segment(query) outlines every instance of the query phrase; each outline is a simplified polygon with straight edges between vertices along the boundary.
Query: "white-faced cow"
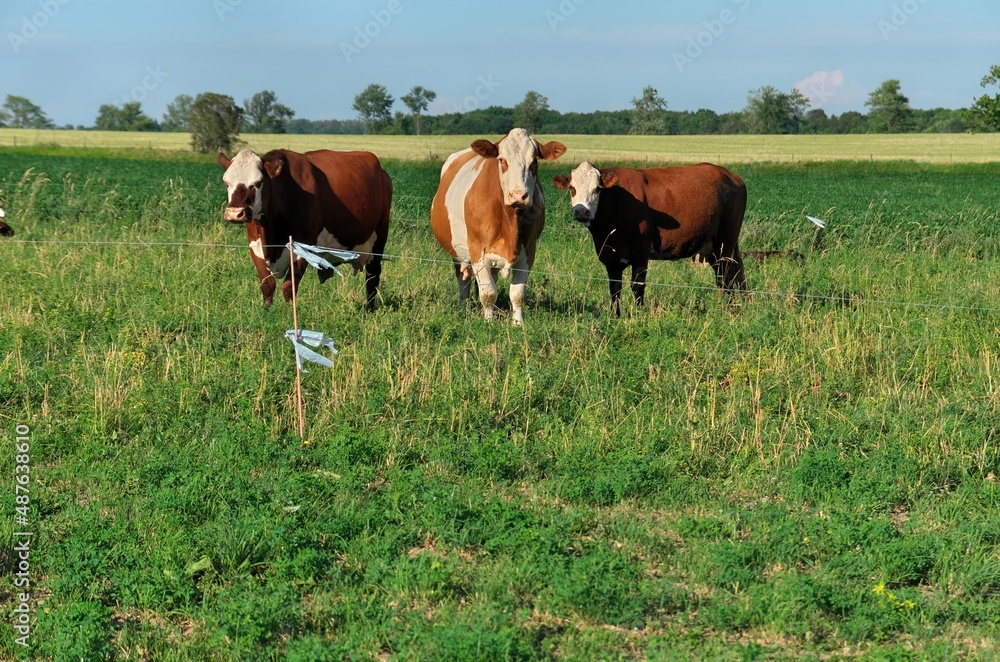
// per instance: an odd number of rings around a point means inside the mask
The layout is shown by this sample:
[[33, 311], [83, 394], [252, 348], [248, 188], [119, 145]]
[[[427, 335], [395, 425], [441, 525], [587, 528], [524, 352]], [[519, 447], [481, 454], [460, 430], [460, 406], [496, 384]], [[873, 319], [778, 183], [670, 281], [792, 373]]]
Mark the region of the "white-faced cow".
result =
[[543, 194], [537, 177], [538, 159], [553, 160], [565, 153], [566, 147], [557, 141], [540, 145], [526, 129], [514, 129], [497, 143], [481, 140], [474, 141], [470, 148], [451, 155], [442, 167], [440, 183], [431, 208], [431, 225], [436, 238], [452, 257], [461, 301], [465, 302], [469, 297], [472, 277], [476, 279], [485, 319], [492, 319], [497, 296], [496, 273], [511, 277], [510, 296], [513, 324], [523, 324], [523, 309], [527, 279], [535, 258], [536, 243], [544, 227], [545, 207]]
[[[0, 236], [13, 236], [14, 232], [12, 228], [8, 225], [2, 221], [0, 221]], [[4, 210], [0, 207], [0, 218], [4, 218], [5, 214]]]
[[[352, 262], [356, 272], [365, 267], [367, 302], [369, 307], [374, 305], [380, 281], [382, 255], [387, 238], [392, 194], [392, 182], [375, 155], [367, 152], [340, 152], [321, 150], [299, 153], [288, 150], [274, 150], [260, 157], [249, 149], [243, 149], [231, 160], [220, 152], [218, 161], [226, 169], [223, 178], [228, 190], [228, 203], [224, 213], [225, 221], [246, 224], [252, 259], [256, 268], [265, 305], [271, 306], [277, 278], [285, 278], [281, 290], [286, 301], [290, 300], [308, 265], [302, 259], [296, 261], [294, 283], [289, 276], [290, 262], [286, 246], [290, 235], [297, 242], [357, 252], [361, 256]], [[329, 270], [319, 270], [320, 283], [334, 273]]]
[[599, 259], [607, 269], [613, 311], [620, 315], [620, 297], [624, 268], [631, 266], [633, 292], [639, 305], [643, 303], [648, 260], [677, 260], [699, 254], [714, 267], [718, 287], [725, 291], [746, 290], [746, 280], [738, 241], [745, 213], [747, 193], [744, 181], [724, 168], [706, 163], [695, 165], [645, 169], [613, 168], [600, 170], [585, 161], [568, 176], [562, 175], [553, 178], [556, 189], [570, 189], [573, 218], [590, 230]]

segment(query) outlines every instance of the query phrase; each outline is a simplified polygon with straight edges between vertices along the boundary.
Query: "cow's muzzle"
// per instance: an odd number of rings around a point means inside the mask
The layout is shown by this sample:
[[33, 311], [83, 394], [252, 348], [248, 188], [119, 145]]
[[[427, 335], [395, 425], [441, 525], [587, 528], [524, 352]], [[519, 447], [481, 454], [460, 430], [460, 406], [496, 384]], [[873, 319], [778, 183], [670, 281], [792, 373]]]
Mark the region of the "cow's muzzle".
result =
[[593, 219], [591, 212], [587, 207], [580, 205], [573, 207], [573, 219], [576, 221], [589, 224]]
[[526, 209], [530, 204], [530, 197], [527, 191], [512, 191], [507, 194], [507, 205], [515, 209]]
[[226, 207], [224, 214], [224, 220], [229, 222], [238, 223], [248, 223], [252, 218], [252, 213], [249, 207]]

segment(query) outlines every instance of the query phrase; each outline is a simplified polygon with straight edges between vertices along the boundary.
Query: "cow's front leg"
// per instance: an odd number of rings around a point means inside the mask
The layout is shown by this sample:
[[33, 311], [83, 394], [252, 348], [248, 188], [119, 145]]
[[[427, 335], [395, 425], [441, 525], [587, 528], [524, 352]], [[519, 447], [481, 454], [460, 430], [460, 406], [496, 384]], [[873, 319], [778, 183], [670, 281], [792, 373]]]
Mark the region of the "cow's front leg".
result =
[[483, 307], [484, 317], [488, 321], [493, 319], [494, 315], [494, 310], [497, 298], [497, 289], [492, 267], [484, 261], [474, 266], [479, 292], [479, 297]]
[[614, 315], [620, 317], [621, 313], [620, 300], [621, 296], [622, 282], [624, 271], [624, 266], [620, 264], [607, 264], [606, 267], [609, 280], [609, 284], [611, 299], [611, 308]]
[[265, 307], [270, 307], [273, 302], [273, 297], [276, 287], [275, 278], [268, 268], [266, 260], [255, 253], [251, 250], [251, 255], [258, 277], [260, 289]]
[[282, 293], [286, 302], [292, 302], [293, 294], [297, 294], [298, 287], [304, 275], [308, 265], [304, 259], [299, 258], [295, 260], [294, 278], [293, 280], [291, 272], [282, 284]]
[[512, 268], [512, 278], [510, 288], [510, 297], [512, 309], [512, 323], [516, 326], [521, 326], [524, 322], [523, 311], [526, 295], [526, 284], [530, 271], [530, 265], [526, 255], [523, 251], [514, 262]]
[[645, 292], [648, 261], [644, 260], [640, 261], [636, 260], [632, 265], [632, 279], [631, 286], [637, 305], [644, 305], [644, 292]]

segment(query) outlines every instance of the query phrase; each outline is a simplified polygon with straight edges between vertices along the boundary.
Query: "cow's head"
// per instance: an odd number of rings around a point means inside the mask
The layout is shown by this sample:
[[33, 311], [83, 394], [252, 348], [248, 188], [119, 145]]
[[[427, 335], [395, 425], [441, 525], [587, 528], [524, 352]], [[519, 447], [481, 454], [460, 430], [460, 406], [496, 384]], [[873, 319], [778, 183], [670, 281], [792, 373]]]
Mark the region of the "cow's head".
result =
[[282, 160], [263, 160], [250, 149], [242, 149], [231, 161], [221, 151], [218, 156], [219, 162], [226, 170], [222, 178], [228, 189], [228, 203], [223, 217], [227, 221], [237, 223], [248, 223], [253, 220], [260, 219], [263, 205], [263, 192], [267, 179], [277, 177], [280, 173], [284, 164]]
[[566, 149], [564, 145], [558, 142], [550, 142], [544, 145], [539, 144], [527, 130], [515, 128], [505, 137], [495, 144], [487, 140], [477, 140], [470, 145], [476, 153], [485, 158], [495, 158], [499, 161], [500, 181], [506, 206], [517, 209], [523, 209], [533, 206], [533, 195], [537, 181], [538, 159], [555, 160], [565, 153]]
[[600, 199], [600, 193], [602, 188], [611, 188], [617, 184], [617, 179], [613, 173], [603, 173], [589, 162], [584, 162], [571, 172], [570, 176], [560, 175], [553, 178], [553, 183], [556, 188], [562, 190], [569, 189], [573, 208], [573, 218], [588, 228], [595, 217]]

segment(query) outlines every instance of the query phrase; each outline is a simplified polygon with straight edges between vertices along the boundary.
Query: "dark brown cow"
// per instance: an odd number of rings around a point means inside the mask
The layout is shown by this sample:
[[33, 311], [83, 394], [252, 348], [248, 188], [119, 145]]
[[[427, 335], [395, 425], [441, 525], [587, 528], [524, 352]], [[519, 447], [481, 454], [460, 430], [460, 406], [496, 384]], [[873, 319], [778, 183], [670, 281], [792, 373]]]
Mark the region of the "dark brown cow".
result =
[[[8, 225], [2, 221], [0, 221], [0, 236], [14, 236], [14, 230]], [[5, 217], [5, 211], [0, 207], [0, 218]]]
[[[271, 306], [277, 277], [285, 279], [281, 289], [286, 302], [292, 298], [292, 288], [297, 288], [307, 265], [301, 258], [296, 261], [295, 282], [291, 282], [287, 243], [290, 235], [297, 242], [360, 253], [360, 257], [352, 262], [356, 272], [365, 267], [368, 307], [374, 306], [380, 281], [382, 256], [388, 232], [393, 183], [375, 155], [365, 152], [310, 151], [302, 154], [287, 150], [274, 150], [259, 158], [252, 150], [244, 149], [231, 160], [220, 152], [217, 160], [226, 170], [223, 179], [228, 188], [229, 200], [224, 215], [225, 221], [246, 224], [247, 234], [265, 305]], [[322, 283], [333, 274], [331, 270], [319, 270], [319, 278]]]
[[553, 178], [557, 189], [570, 189], [574, 219], [590, 229], [600, 261], [605, 265], [609, 279], [613, 311], [620, 315], [620, 296], [624, 268], [632, 268], [632, 289], [638, 304], [643, 303], [648, 260], [676, 260], [700, 254], [714, 267], [718, 287], [726, 291], [747, 289], [738, 240], [745, 213], [747, 192], [742, 180], [724, 168], [710, 164], [643, 169], [612, 168], [601, 171], [585, 161], [568, 176], [562, 175]]

